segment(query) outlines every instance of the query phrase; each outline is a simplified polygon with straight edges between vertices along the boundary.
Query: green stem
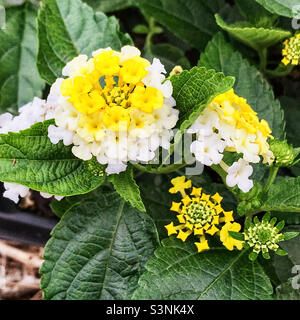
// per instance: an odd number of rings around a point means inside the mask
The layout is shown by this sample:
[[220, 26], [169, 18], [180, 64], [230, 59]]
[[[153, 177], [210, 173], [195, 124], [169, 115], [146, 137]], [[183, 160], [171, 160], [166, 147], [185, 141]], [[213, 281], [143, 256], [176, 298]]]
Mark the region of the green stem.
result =
[[258, 53], [260, 61], [259, 68], [262, 72], [263, 71], [266, 69], [267, 63], [267, 48], [264, 48], [260, 50], [259, 49]]
[[274, 78], [277, 77], [282, 77], [286, 76], [293, 70], [294, 66], [293, 65], [289, 65], [283, 69], [281, 68], [283, 67], [278, 66], [276, 69], [272, 70], [265, 69], [264, 72], [264, 73], [270, 77]]
[[180, 164], [175, 164], [169, 165], [165, 167], [159, 167], [155, 169], [151, 168], [152, 169], [148, 169], [144, 166], [139, 164], [134, 164], [133, 166], [137, 169], [144, 172], [155, 174], [168, 174], [176, 171], [186, 166], [187, 164], [184, 162]]
[[147, 50], [145, 49], [150, 49], [152, 41], [152, 37], [154, 36], [155, 32], [154, 30], [155, 26], [155, 20], [152, 18], [151, 17], [148, 21], [149, 29], [149, 33], [148, 33], [145, 41], [145, 45], [144, 49]]
[[266, 184], [264, 188], [264, 192], [268, 193], [269, 189], [273, 183], [277, 175], [278, 169], [280, 168], [272, 166], [270, 169], [270, 171], [268, 179]]

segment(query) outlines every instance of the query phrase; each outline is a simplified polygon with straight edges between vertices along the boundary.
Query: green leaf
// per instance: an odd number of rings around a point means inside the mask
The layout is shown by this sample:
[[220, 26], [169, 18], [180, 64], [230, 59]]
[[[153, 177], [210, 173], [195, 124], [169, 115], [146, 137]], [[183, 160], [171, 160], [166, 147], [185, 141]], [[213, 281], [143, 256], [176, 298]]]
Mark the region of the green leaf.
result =
[[140, 25], [136, 25], [133, 30], [134, 33], [141, 34], [148, 34], [149, 32], [149, 27], [143, 24], [138, 24]]
[[275, 99], [274, 94], [270, 86], [264, 79], [260, 72], [246, 60], [242, 56], [239, 52], [235, 51], [231, 45], [225, 41], [224, 36], [219, 32], [211, 41], [207, 46], [204, 52], [200, 55], [199, 66], [204, 66], [207, 68], [214, 68], [215, 70], [223, 72], [226, 76], [234, 76], [236, 80], [234, 86], [235, 93], [247, 99], [248, 104], [257, 112], [260, 119], [265, 119], [269, 124], [272, 130], [272, 134], [275, 138], [284, 139], [285, 135], [285, 124], [282, 110], [279, 101]]
[[136, 1], [132, 0], [83, 0], [87, 3], [97, 11], [108, 12], [118, 11], [129, 7], [134, 5]]
[[251, 23], [255, 26], [258, 27], [262, 27], [269, 28], [273, 26], [278, 18], [277, 14], [272, 14], [259, 4], [254, 1], [256, 0], [235, 0], [235, 2], [239, 10], [244, 17]]
[[150, 47], [146, 47], [146, 48], [143, 53], [144, 57], [151, 61], [155, 58], [159, 58], [161, 62], [165, 67], [166, 71], [169, 73], [176, 65], [180, 65], [184, 69], [190, 69], [190, 65], [189, 61], [185, 56], [183, 51], [169, 44], [159, 44], [155, 45], [151, 44]]
[[257, 2], [262, 5], [265, 9], [272, 13], [279, 14], [277, 15], [293, 18], [291, 17], [296, 17], [300, 10], [299, 5], [299, 0], [254, 0]]
[[167, 235], [167, 230], [163, 227], [168, 224], [173, 220], [177, 218], [175, 213], [170, 211], [172, 201], [177, 201], [177, 196], [168, 192], [169, 188], [171, 187], [170, 182], [171, 177], [167, 175], [159, 175], [143, 174], [137, 181], [141, 191], [141, 195], [147, 212], [151, 217], [156, 225], [160, 239], [164, 239]]
[[188, 71], [186, 70], [178, 75], [172, 75], [171, 80], [173, 87], [173, 96], [176, 101], [176, 108], [180, 111], [178, 124], [180, 127], [181, 131], [183, 131], [191, 126], [208, 104], [218, 95], [231, 89], [234, 83], [234, 77], [225, 77], [222, 73], [202, 67], [195, 67]]
[[0, 134], [0, 177], [1, 181], [6, 182], [21, 184], [38, 191], [63, 196], [68, 196], [86, 193], [100, 186], [105, 180], [104, 168], [99, 165], [97, 175], [95, 175], [94, 168], [90, 168], [91, 161], [83, 161], [77, 158], [72, 154], [71, 147], [64, 146], [62, 142], [55, 145], [51, 143], [48, 137], [48, 126], [53, 123], [53, 120], [49, 120], [42, 123], [37, 123], [29, 129], [16, 133]]
[[118, 22], [115, 17], [108, 17], [101, 12], [94, 13], [92, 9], [87, 4], [83, 3], [79, 0], [66, 0], [62, 1], [54, 0], [43, 0], [39, 14], [38, 21], [39, 47], [37, 64], [41, 75], [49, 84], [53, 83], [58, 77], [61, 77], [61, 72], [65, 64], [80, 54], [84, 54], [91, 56], [92, 52], [100, 48], [112, 47], [113, 49], [118, 50], [124, 45], [133, 43], [128, 35], [120, 33]]
[[289, 279], [287, 282], [286, 282], [282, 284], [276, 288], [276, 292], [275, 296], [277, 300], [300, 300], [299, 278], [299, 275], [294, 278]]
[[284, 235], [284, 240], [289, 240], [294, 238], [298, 236], [299, 234], [299, 232], [286, 232], [282, 235]]
[[280, 256], [285, 256], [289, 254], [285, 251], [281, 249], [277, 249], [275, 253]]
[[291, 36], [291, 32], [285, 30], [272, 28], [266, 29], [268, 28], [257, 28], [248, 23], [236, 23], [229, 25], [218, 15], [216, 15], [216, 22], [221, 28], [229, 33], [242, 42], [256, 50], [259, 51], [264, 48], [267, 48], [278, 43], [284, 39]]
[[45, 248], [44, 257], [45, 261], [40, 271], [42, 275], [41, 286], [45, 299], [73, 300], [130, 299], [140, 276], [143, 272], [145, 263], [153, 256], [153, 252], [157, 244], [156, 232], [154, 224], [147, 214], [140, 212], [133, 208], [115, 193], [105, 194], [98, 193], [97, 197], [93, 195], [71, 207], [64, 215], [52, 232], [51, 237]]
[[269, 222], [269, 221], [271, 217], [271, 216], [270, 212], [269, 212], [265, 214], [262, 219], [263, 222]]
[[202, 0], [187, 0], [183, 1], [163, 0], [136, 0], [137, 4], [141, 9], [143, 13], [147, 16], [153, 17], [155, 20], [163, 25], [178, 37], [197, 49], [202, 50], [211, 37], [219, 30], [214, 20], [214, 14], [220, 10], [224, 6], [224, 2], [221, 0], [212, 0], [208, 1]]
[[88, 197], [92, 197], [94, 194], [95, 196], [100, 193], [100, 189], [96, 189], [88, 193], [75, 196], [71, 196], [65, 197], [61, 200], [53, 200], [50, 204], [50, 206], [53, 212], [60, 218], [73, 206], [83, 201]]
[[268, 193], [266, 198], [263, 204], [262, 210], [267, 211], [293, 212], [298, 213], [300, 212], [300, 177], [295, 178], [289, 178], [283, 179], [276, 183], [271, 186]]
[[173, 238], [163, 240], [162, 245], [155, 252], [155, 257], [150, 260], [146, 266], [147, 271], [142, 276], [139, 281], [139, 286], [132, 298], [137, 299], [167, 300], [169, 299], [200, 300], [224, 300], [257, 299], [270, 299], [273, 290], [270, 282], [260, 265], [256, 262], [250, 262], [248, 258], [245, 250], [241, 252], [233, 251], [231, 252], [222, 248], [212, 248], [208, 251], [199, 254], [196, 249], [195, 245], [191, 242], [182, 243], [180, 240]]
[[232, 231], [229, 231], [229, 235], [234, 239], [241, 241], [244, 241], [244, 237], [243, 233], [236, 232]]
[[5, 29], [0, 30], [0, 113], [7, 111], [12, 112], [16, 112], [18, 108], [31, 101], [36, 96], [41, 97], [45, 83], [40, 77], [36, 68], [37, 44], [37, 28], [36, 23], [37, 7], [27, 2], [23, 6], [6, 8], [6, 24]]
[[138, 186], [135, 181], [133, 175], [133, 168], [130, 164], [126, 171], [121, 173], [110, 176], [110, 179], [113, 184], [116, 191], [127, 201], [134, 207], [143, 212], [147, 211], [146, 210], [140, 195], [140, 191]]

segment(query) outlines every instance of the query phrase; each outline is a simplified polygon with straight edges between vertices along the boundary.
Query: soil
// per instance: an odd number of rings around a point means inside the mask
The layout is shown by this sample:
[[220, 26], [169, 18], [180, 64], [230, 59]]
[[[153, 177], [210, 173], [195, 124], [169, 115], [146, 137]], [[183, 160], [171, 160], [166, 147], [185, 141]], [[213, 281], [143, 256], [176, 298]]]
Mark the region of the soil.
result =
[[[42, 262], [43, 248], [35, 246], [8, 241], [0, 240], [0, 300], [41, 300], [42, 298], [41, 292], [39, 288], [40, 276], [38, 269], [39, 262]], [[31, 263], [31, 261], [35, 261], [35, 263]], [[26, 261], [25, 257], [29, 258]], [[19, 249], [16, 251], [13, 249]]]

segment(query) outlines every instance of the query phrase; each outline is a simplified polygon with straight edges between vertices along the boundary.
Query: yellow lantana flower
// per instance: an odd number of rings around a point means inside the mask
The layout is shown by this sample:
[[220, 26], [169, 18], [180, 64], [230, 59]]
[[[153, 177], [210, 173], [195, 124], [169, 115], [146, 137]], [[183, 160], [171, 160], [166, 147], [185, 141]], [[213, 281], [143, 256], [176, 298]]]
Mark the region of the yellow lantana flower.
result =
[[[205, 194], [202, 190], [202, 188], [193, 187], [191, 192], [187, 196], [186, 189], [191, 189], [192, 185], [191, 180], [186, 180], [185, 175], [171, 180], [173, 187], [169, 189], [169, 192], [173, 194], [178, 192], [181, 194], [182, 198], [180, 202], [172, 202], [171, 211], [177, 212], [177, 219], [179, 223], [177, 226], [172, 222], [164, 227], [168, 232], [168, 236], [176, 234], [178, 239], [180, 239], [184, 242], [192, 234], [199, 238], [199, 242], [194, 242], [199, 252], [209, 249], [209, 245], [205, 235], [213, 236], [216, 235], [220, 235], [221, 225], [225, 223], [230, 225], [234, 220], [232, 211], [227, 212], [222, 208], [221, 203], [223, 198], [218, 192], [213, 195]], [[234, 226], [239, 225], [234, 222]]]

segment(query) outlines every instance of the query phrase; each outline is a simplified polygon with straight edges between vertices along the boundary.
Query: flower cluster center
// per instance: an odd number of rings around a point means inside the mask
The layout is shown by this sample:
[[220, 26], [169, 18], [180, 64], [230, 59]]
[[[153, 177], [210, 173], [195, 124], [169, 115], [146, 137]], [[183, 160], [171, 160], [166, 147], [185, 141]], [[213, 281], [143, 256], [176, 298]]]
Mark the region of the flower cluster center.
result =
[[210, 207], [208, 203], [204, 201], [199, 201], [201, 202], [193, 202], [187, 206], [186, 211], [187, 212], [185, 216], [186, 220], [190, 222], [191, 224], [196, 225], [200, 224], [203, 226], [207, 224], [207, 223], [211, 223], [213, 219], [213, 216], [217, 214], [216, 213], [215, 210]]
[[[138, 56], [132, 58], [122, 62], [114, 50], [103, 51], [88, 61], [85, 67], [81, 68], [73, 77], [64, 80], [61, 87], [61, 92], [75, 108], [78, 112], [94, 119], [99, 118], [105, 127], [114, 131], [118, 131], [122, 122], [122, 128], [128, 129], [131, 121], [130, 110], [137, 109], [142, 112], [150, 114], [156, 109], [160, 109], [163, 105], [164, 100], [162, 92], [156, 88], [152, 87], [147, 87], [142, 81], [148, 73], [149, 61]], [[95, 113], [102, 115], [95, 117]]]

